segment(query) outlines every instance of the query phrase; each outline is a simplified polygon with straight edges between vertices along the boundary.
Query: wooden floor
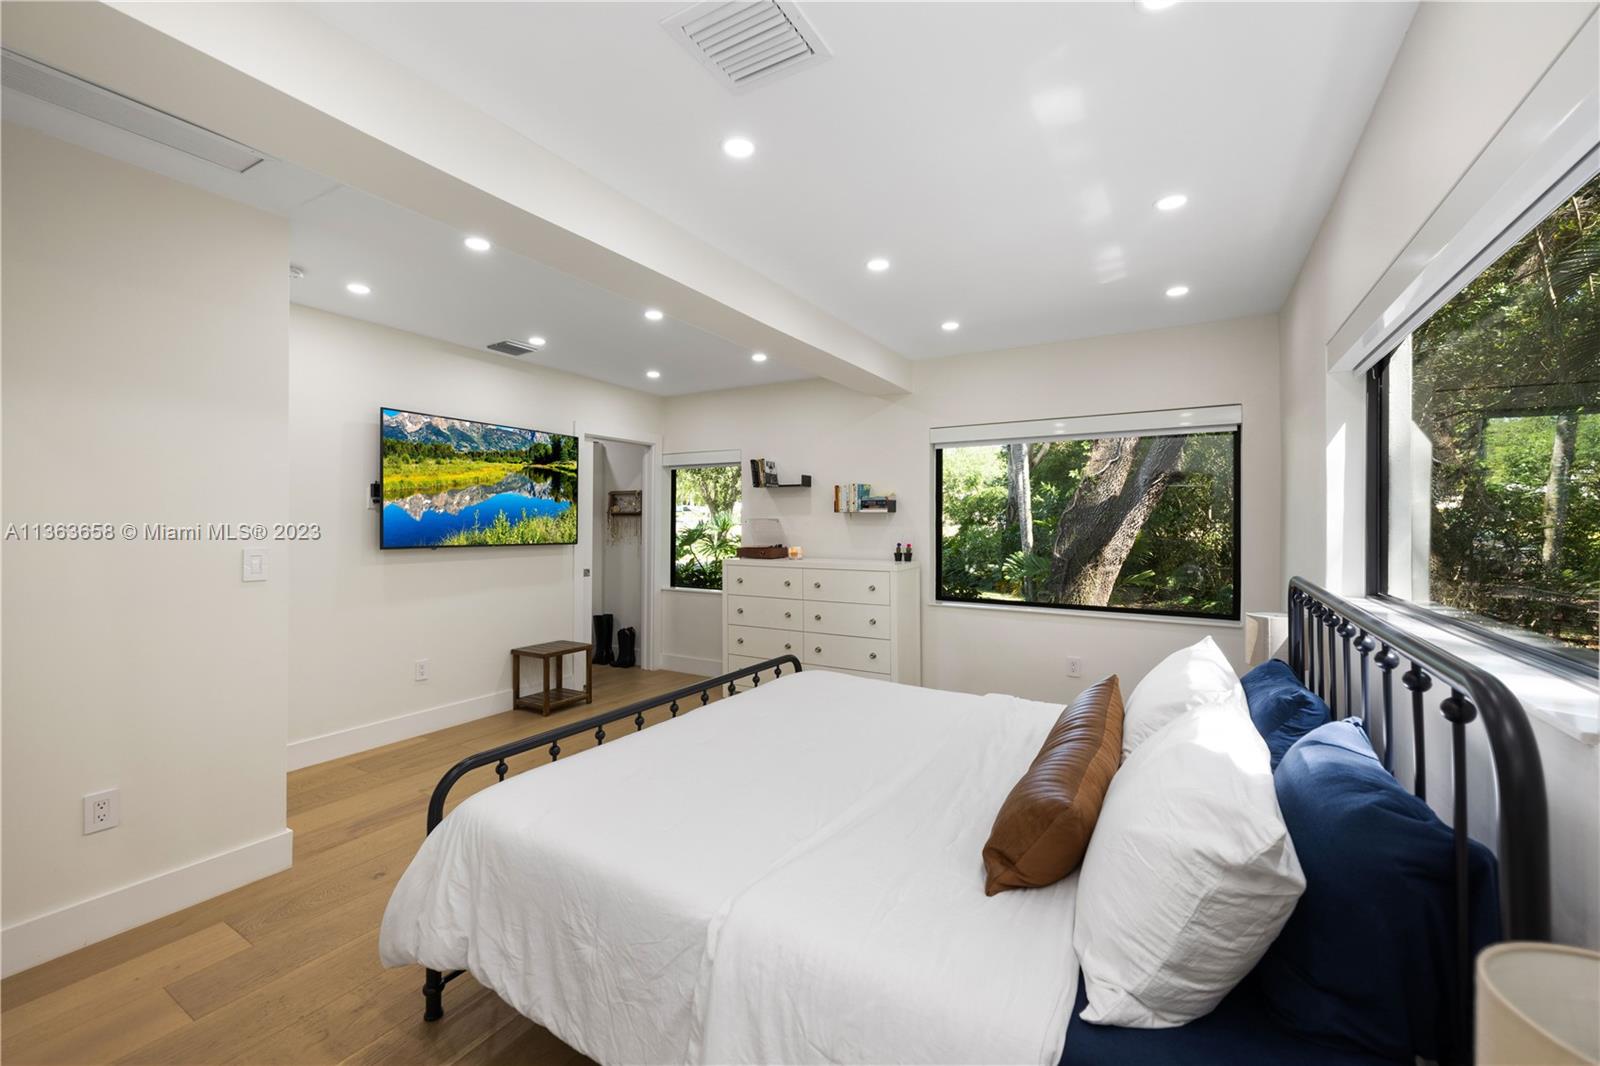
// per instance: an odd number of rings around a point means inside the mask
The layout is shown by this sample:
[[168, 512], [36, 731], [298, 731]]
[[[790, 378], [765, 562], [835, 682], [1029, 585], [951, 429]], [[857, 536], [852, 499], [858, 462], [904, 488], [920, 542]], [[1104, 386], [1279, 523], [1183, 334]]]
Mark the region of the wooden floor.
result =
[[[295, 834], [292, 869], [13, 976], [0, 984], [0, 1060], [8, 1066], [117, 1063], [186, 1064], [568, 1064], [588, 1061], [464, 975], [447, 987], [443, 1020], [423, 1023], [420, 968], [383, 969], [377, 955], [377, 931], [390, 891], [424, 838], [426, 800], [442, 772], [465, 755], [699, 680], [686, 674], [595, 668], [595, 702], [544, 717], [512, 711], [302, 770], [288, 776], [288, 824]], [[493, 782], [492, 769], [469, 774], [451, 793], [455, 800]], [[531, 753], [512, 762], [512, 773], [542, 765], [547, 757]], [[594, 745], [591, 734], [560, 742], [564, 754]], [[632, 726], [619, 722], [607, 730], [613, 737]], [[664, 709], [646, 715], [651, 725], [666, 717]]]

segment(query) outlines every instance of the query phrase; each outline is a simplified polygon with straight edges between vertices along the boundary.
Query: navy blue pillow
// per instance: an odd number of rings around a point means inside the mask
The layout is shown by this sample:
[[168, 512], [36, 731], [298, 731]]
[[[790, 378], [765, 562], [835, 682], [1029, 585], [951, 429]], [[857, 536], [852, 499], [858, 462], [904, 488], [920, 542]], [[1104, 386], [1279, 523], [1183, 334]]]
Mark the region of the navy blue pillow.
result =
[[1241, 678], [1252, 720], [1267, 744], [1271, 755], [1271, 765], [1275, 770], [1284, 755], [1296, 741], [1330, 720], [1330, 710], [1325, 702], [1301, 683], [1286, 663], [1275, 659], [1258, 665]]
[[[1410, 1059], [1413, 1055], [1442, 1062], [1470, 1061], [1457, 1010], [1471, 1008], [1456, 1002], [1453, 844], [1451, 829], [1383, 769], [1359, 720], [1348, 719], [1323, 725], [1293, 746], [1274, 774], [1277, 797], [1308, 885], [1290, 918], [1253, 975], [1272, 1014], [1312, 1040], [1391, 1058]], [[1469, 844], [1470, 937], [1472, 954], [1500, 938], [1497, 861], [1485, 847], [1472, 840]]]

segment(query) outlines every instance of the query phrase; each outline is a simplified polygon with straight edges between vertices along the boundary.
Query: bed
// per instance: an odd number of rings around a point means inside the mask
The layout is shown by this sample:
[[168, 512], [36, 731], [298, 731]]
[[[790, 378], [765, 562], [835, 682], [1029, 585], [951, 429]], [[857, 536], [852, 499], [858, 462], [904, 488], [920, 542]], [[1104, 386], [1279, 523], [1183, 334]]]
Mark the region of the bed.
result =
[[[1333, 1064], [1379, 1061], [1310, 1044], [1265, 1016], [1245, 985], [1203, 1020], [1171, 1030], [1127, 1030], [1082, 1022], [1082, 985], [1072, 942], [1077, 874], [1046, 888], [984, 896], [980, 854], [995, 811], [1062, 711], [1058, 704], [929, 690], [802, 668], [785, 657], [470, 757], [447, 772], [430, 801], [428, 839], [396, 887], [383, 923], [380, 948], [384, 964], [426, 966], [424, 1017], [440, 1017], [447, 981], [465, 971], [570, 1045], [601, 1062], [954, 1062], [1279, 1061], [1292, 1050], [1300, 1061]], [[1488, 728], [1501, 814], [1500, 871], [1507, 932], [1515, 938], [1548, 938], [1548, 845], [1538, 758], [1519, 705], [1494, 679], [1297, 578], [1290, 588], [1290, 661], [1297, 675], [1340, 713], [1380, 718], [1385, 750], [1394, 735], [1393, 677], [1405, 656], [1402, 687], [1418, 698], [1438, 676], [1451, 686], [1444, 706], [1456, 739], [1474, 718]], [[466, 773], [492, 767], [502, 780], [444, 813], [449, 790]], [[605, 744], [560, 759], [560, 740], [592, 732]], [[508, 760], [532, 754], [551, 763], [507, 780]], [[664, 706], [676, 721], [644, 730], [644, 711]], [[749, 688], [680, 718], [680, 704]], [[1456, 824], [1465, 825], [1466, 787], [1458, 787]]]

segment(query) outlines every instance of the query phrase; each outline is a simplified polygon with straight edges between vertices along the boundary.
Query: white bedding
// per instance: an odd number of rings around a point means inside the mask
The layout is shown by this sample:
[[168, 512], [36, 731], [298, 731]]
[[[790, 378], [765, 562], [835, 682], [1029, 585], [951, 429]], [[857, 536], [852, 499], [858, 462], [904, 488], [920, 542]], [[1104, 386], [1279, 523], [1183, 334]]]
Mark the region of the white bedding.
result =
[[1079, 976], [1072, 947], [1075, 877], [1046, 889], [984, 896], [981, 849], [997, 809], [1059, 715], [1060, 707], [998, 695], [976, 697], [814, 671], [794, 675], [506, 781], [465, 800], [431, 835], [397, 886], [382, 923], [382, 961], [469, 971], [523, 1013], [600, 1062], [888, 1062], [1055, 1063], [1061, 1050]]

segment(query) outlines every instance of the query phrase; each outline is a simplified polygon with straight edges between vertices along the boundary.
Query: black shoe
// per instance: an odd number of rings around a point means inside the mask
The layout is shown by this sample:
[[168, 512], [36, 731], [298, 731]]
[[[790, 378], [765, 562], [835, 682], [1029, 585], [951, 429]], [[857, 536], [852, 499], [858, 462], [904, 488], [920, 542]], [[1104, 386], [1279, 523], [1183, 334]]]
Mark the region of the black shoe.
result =
[[636, 630], [631, 627], [625, 627], [617, 632], [618, 650], [614, 665], [619, 668], [634, 668], [637, 664], [635, 651], [636, 639]]
[[613, 614], [596, 614], [594, 618], [594, 641], [595, 649], [592, 662], [596, 665], [612, 665], [615, 660], [612, 649]]

